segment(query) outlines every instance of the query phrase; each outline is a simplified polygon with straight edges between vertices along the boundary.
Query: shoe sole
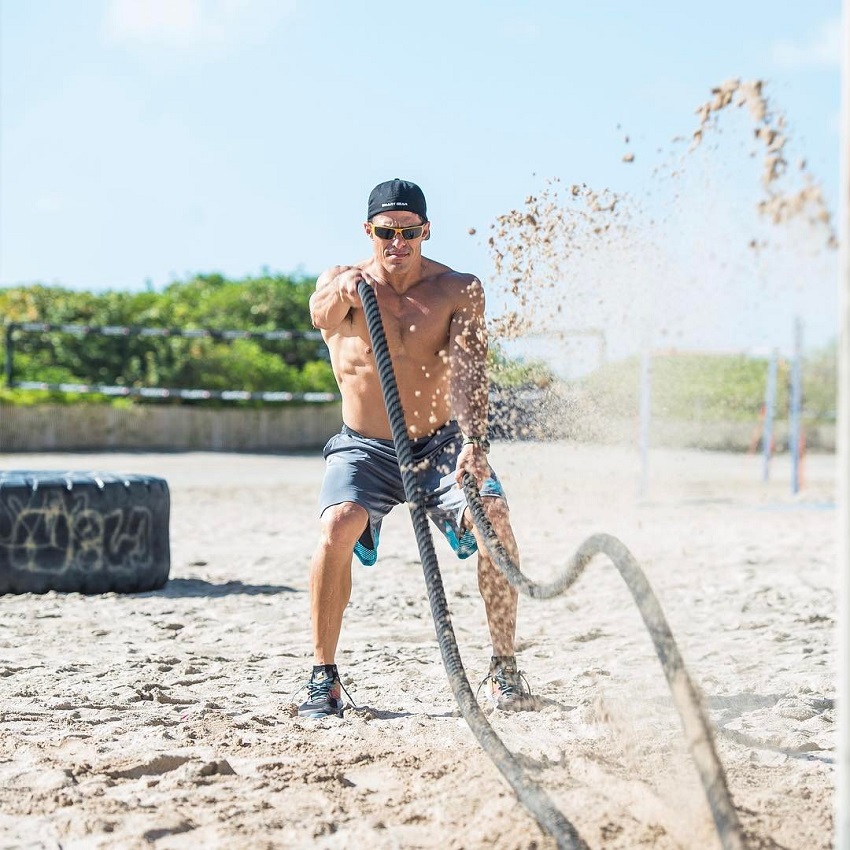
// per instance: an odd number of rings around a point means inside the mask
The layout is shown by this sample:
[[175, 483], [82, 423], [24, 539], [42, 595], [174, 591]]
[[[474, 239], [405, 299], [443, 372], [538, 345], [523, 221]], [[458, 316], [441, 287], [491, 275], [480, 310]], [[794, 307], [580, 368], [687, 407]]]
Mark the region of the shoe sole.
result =
[[328, 717], [336, 717], [343, 718], [343, 711], [335, 712], [327, 712], [319, 710], [307, 711], [303, 712], [299, 710], [297, 716], [308, 719], [322, 719]]
[[536, 711], [540, 708], [538, 699], [532, 695], [527, 697], [501, 702], [496, 702], [495, 707], [499, 711], [512, 712]]

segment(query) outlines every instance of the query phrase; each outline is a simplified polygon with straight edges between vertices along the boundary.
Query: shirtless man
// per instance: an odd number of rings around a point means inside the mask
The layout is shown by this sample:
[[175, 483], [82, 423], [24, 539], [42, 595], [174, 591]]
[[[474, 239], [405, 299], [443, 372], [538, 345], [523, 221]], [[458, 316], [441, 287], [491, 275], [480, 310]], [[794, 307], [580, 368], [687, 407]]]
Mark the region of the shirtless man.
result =
[[474, 276], [457, 272], [422, 255], [422, 242], [431, 235], [424, 196], [418, 185], [398, 179], [379, 184], [370, 194], [364, 230], [372, 245], [371, 257], [353, 266], [334, 266], [320, 276], [310, 302], [311, 320], [326, 341], [342, 398], [343, 429], [325, 445], [326, 472], [319, 500], [322, 533], [311, 563], [310, 583], [314, 662], [307, 700], [299, 708], [300, 717], [343, 716], [340, 679], [334, 660], [345, 608], [350, 598], [352, 553], [368, 566], [376, 562], [382, 518], [406, 499], [357, 284], [364, 280], [375, 289], [420, 481], [427, 498], [426, 512], [462, 559], [478, 550], [478, 584], [485, 606], [493, 652], [488, 680], [491, 698], [500, 709], [521, 710], [530, 707], [530, 694], [516, 666], [514, 644], [518, 596], [491, 560], [472, 523], [460, 481], [466, 471], [476, 478], [491, 522], [512, 558], [519, 560], [503, 490], [487, 459], [487, 345], [482, 284]]

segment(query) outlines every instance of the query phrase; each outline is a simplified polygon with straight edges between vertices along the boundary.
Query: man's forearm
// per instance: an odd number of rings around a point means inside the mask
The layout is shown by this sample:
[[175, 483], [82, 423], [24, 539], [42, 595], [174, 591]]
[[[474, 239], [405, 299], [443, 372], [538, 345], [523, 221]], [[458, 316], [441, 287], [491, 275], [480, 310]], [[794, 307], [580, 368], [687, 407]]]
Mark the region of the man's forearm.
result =
[[452, 370], [452, 393], [453, 413], [462, 432], [467, 436], [478, 437], [486, 437], [488, 425], [488, 395], [489, 389], [486, 361], [471, 362], [467, 361], [456, 365]]

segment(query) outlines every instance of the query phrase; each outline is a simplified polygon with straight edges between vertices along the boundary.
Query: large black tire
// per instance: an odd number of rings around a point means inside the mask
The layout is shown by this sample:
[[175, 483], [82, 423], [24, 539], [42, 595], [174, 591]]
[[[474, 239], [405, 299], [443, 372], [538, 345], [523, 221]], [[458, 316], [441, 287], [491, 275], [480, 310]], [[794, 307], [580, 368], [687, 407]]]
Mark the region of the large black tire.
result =
[[0, 471], [0, 593], [43, 593], [51, 590], [92, 594], [111, 592], [125, 593], [142, 592], [160, 588], [167, 582], [170, 566], [169, 522], [170, 496], [166, 481], [158, 477], [94, 472]]

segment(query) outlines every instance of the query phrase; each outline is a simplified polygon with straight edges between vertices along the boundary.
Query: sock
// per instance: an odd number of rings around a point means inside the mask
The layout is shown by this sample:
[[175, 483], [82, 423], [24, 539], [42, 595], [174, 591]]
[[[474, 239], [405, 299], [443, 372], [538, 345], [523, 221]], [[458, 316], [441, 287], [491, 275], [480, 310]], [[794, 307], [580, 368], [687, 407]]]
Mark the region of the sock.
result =
[[492, 672], [500, 667], [505, 669], [509, 672], [515, 672], [517, 667], [515, 654], [508, 656], [491, 656], [490, 669]]
[[312, 675], [314, 679], [318, 673], [324, 673], [327, 678], [333, 679], [338, 678], [337, 666], [334, 664], [328, 664], [324, 665], [313, 665]]

